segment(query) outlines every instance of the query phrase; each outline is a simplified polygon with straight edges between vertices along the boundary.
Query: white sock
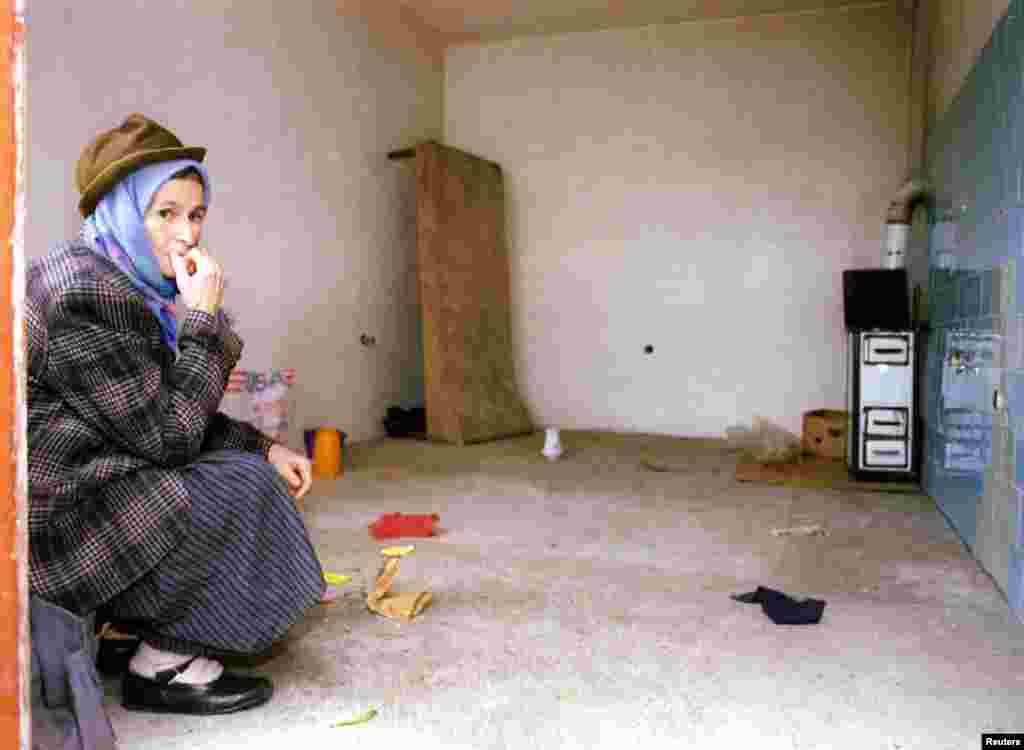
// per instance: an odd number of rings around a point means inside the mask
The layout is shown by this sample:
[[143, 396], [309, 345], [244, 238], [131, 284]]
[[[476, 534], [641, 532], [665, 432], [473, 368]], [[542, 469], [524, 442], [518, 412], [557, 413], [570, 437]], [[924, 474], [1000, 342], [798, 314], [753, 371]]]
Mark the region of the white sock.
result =
[[[191, 655], [160, 650], [143, 641], [134, 654], [129, 665], [129, 670], [133, 673], [152, 680], [158, 672], [180, 666], [191, 659]], [[197, 657], [184, 672], [174, 677], [170, 683], [199, 685], [208, 683], [217, 679], [223, 671], [223, 667], [219, 662], [203, 657]]]

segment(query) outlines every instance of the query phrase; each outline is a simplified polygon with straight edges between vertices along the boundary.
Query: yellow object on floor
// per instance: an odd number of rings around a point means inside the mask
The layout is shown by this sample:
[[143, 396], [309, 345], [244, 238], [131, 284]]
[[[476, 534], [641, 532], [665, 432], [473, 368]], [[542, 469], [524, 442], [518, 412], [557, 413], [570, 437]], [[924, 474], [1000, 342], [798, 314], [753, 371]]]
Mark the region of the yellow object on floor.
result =
[[810, 524], [783, 528], [772, 528], [771, 533], [775, 537], [784, 536], [829, 536], [829, 531], [825, 529], [819, 524]]
[[367, 605], [370, 610], [385, 617], [409, 621], [422, 612], [432, 602], [432, 594], [428, 592], [400, 593], [392, 593], [390, 589], [399, 569], [400, 557], [387, 557], [379, 572], [373, 590], [367, 595]]
[[325, 572], [324, 577], [327, 583], [334, 585], [343, 585], [352, 580], [352, 576], [348, 575], [344, 575], [327, 572]]
[[334, 727], [351, 726], [361, 724], [369, 721], [376, 717], [378, 713], [377, 709], [371, 709], [352, 719], [338, 721], [332, 724], [332, 728]]
[[411, 545], [406, 546], [396, 546], [384, 548], [380, 552], [387, 557], [403, 557], [414, 551], [415, 547]]

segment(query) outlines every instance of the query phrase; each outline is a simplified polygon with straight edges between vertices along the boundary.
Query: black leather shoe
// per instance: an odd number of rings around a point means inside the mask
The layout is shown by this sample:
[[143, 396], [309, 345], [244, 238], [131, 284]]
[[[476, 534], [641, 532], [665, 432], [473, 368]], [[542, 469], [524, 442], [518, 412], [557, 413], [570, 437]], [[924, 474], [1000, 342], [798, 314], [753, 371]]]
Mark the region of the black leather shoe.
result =
[[100, 638], [97, 657], [97, 668], [101, 674], [111, 676], [120, 675], [126, 672], [130, 661], [140, 643], [140, 638]]
[[201, 715], [226, 714], [259, 706], [272, 698], [273, 684], [267, 678], [242, 675], [225, 672], [213, 682], [201, 686], [169, 682], [186, 669], [195, 657], [179, 667], [157, 673], [152, 680], [130, 672], [126, 673], [123, 681], [122, 704], [126, 710]]

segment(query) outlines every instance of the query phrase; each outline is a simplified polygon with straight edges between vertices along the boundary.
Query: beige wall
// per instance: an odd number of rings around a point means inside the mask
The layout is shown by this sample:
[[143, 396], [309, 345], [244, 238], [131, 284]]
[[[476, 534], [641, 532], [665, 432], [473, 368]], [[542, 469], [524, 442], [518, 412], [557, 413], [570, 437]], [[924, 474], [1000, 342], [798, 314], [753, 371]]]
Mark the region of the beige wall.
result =
[[884, 212], [907, 167], [907, 100], [909, 27], [896, 5], [817, 13], [583, 33], [450, 49], [446, 59], [446, 138], [450, 144], [500, 162], [508, 182], [517, 373], [524, 394], [539, 424], [720, 436], [727, 425], [762, 414], [798, 432], [802, 411], [820, 407], [842, 408], [845, 391], [841, 269], [879, 264]]
[[[372, 24], [317, 0], [181, 0], [172, 3], [142, 0], [129, 3], [31, 3], [29, 50], [29, 152], [27, 252], [31, 258], [78, 231], [72, 169], [85, 140], [136, 110], [146, 112], [175, 131], [184, 141], [207, 146], [214, 194], [206, 238], [228, 272], [227, 306], [237, 314], [247, 346], [242, 367], [296, 367], [298, 417], [308, 424], [334, 424], [357, 440], [379, 434], [386, 405], [418, 397], [420, 374], [414, 268], [414, 198], [411, 169], [386, 159], [386, 151], [441, 134], [442, 78], [440, 58], [416, 50], [396, 52], [393, 33], [381, 33], [379, 12]], [[376, 337], [376, 348], [363, 348], [358, 341], [364, 331]]]
[[1009, 0], [926, 0], [920, 8], [931, 30], [932, 62], [930, 93], [930, 114], [933, 119], [939, 116], [946, 110], [973, 66], [978, 54], [988, 41], [997, 23], [1005, 14], [1009, 6]]

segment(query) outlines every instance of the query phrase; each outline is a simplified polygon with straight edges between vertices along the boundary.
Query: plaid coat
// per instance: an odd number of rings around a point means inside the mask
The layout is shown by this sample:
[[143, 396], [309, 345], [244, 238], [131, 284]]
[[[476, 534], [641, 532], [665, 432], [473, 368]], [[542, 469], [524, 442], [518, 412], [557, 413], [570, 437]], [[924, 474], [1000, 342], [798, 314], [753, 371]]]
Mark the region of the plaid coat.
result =
[[266, 454], [273, 441], [249, 425], [234, 420], [217, 411], [230, 373], [240, 356], [243, 344], [223, 318], [190, 309], [179, 332], [177, 359], [162, 341], [159, 323], [127, 276], [83, 244], [73, 241], [31, 264], [26, 278], [30, 591], [75, 613], [87, 613], [124, 590], [151, 569], [188, 533], [190, 500], [178, 470], [209, 449], [232, 448]]

